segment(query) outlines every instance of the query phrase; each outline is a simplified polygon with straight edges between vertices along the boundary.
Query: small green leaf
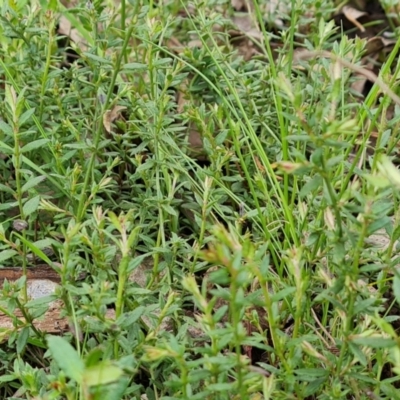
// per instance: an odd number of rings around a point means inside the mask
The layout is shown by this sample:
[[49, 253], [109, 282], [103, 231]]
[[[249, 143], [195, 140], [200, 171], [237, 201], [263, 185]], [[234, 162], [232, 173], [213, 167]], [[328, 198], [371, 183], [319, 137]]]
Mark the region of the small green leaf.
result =
[[363, 366], [367, 366], [367, 360], [365, 355], [359, 347], [358, 345], [352, 342], [349, 342], [349, 349], [357, 359]]
[[285, 298], [296, 291], [296, 287], [288, 287], [284, 289], [283, 289], [271, 296], [271, 298], [272, 302], [276, 302], [281, 300]]
[[6, 135], [11, 136], [13, 135], [13, 131], [10, 125], [9, 125], [5, 122], [2, 120], [0, 120], [0, 131], [4, 132]]
[[387, 156], [383, 155], [382, 154], [378, 163], [378, 168], [379, 170], [383, 175], [385, 177], [395, 186], [400, 189], [400, 172], [398, 168], [393, 164]]
[[124, 329], [125, 329], [133, 325], [143, 314], [145, 310], [145, 306], [138, 306], [134, 311], [127, 313], [123, 315], [117, 320], [117, 324], [119, 325]]
[[121, 233], [123, 232], [122, 226], [120, 222], [118, 217], [117, 216], [114, 212], [110, 211], [108, 214], [108, 216], [110, 220], [117, 230]]
[[40, 201], [40, 197], [39, 195], [30, 199], [24, 204], [23, 208], [23, 212], [25, 216], [28, 216], [37, 210], [39, 206]]
[[19, 331], [19, 334], [17, 339], [16, 346], [17, 354], [21, 354], [23, 350], [24, 350], [28, 340], [29, 336], [29, 327], [26, 326]]
[[111, 65], [112, 64], [111, 60], [106, 59], [91, 53], [87, 52], [83, 52], [83, 55], [92, 60], [99, 63]]
[[129, 235], [127, 244], [128, 248], [132, 248], [135, 243], [136, 240], [141, 229], [141, 226], [136, 226], [131, 232]]
[[8, 250], [1, 251], [0, 254], [0, 262], [2, 262], [12, 257], [17, 254], [17, 251], [16, 251], [12, 249], [6, 249]]
[[22, 147], [21, 152], [24, 153], [37, 149], [42, 147], [49, 142], [49, 139], [39, 139], [29, 143]]
[[49, 349], [55, 361], [63, 372], [67, 375], [66, 376], [74, 380], [79, 383], [82, 383], [84, 372], [84, 364], [76, 350], [64, 339], [60, 337], [56, 336], [50, 336], [50, 335], [46, 337]]
[[399, 273], [397, 273], [394, 275], [393, 282], [393, 292], [396, 300], [399, 305], [400, 303], [400, 278]]
[[86, 368], [92, 367], [98, 364], [102, 358], [104, 353], [104, 349], [100, 348], [101, 347], [97, 347], [93, 349], [86, 355], [85, 360], [85, 364]]
[[307, 381], [312, 381], [317, 378], [319, 378], [326, 377], [329, 373], [329, 371], [319, 368], [303, 368], [301, 369], [297, 369], [294, 371], [297, 376], [302, 380]]
[[0, 191], [6, 192], [12, 194], [10, 195], [15, 195], [15, 191], [11, 188], [10, 187], [3, 184], [0, 184]]
[[0, 383], [9, 382], [19, 379], [16, 376], [8, 374], [9, 375], [4, 375], [0, 376]]
[[382, 216], [374, 221], [368, 226], [367, 235], [371, 235], [378, 230], [387, 226], [391, 223], [391, 218], [390, 218], [387, 216]]
[[147, 64], [137, 63], [130, 63], [123, 65], [122, 70], [144, 70], [148, 69], [148, 65]]
[[88, 386], [93, 386], [104, 385], [108, 384], [117, 380], [121, 377], [123, 373], [122, 369], [116, 366], [112, 365], [108, 362], [103, 362], [93, 367], [89, 367], [84, 371], [83, 378], [83, 383]]
[[21, 116], [18, 121], [19, 125], [21, 126], [29, 120], [34, 113], [35, 112], [35, 108], [32, 108], [24, 112]]
[[300, 192], [300, 197], [302, 198], [304, 197], [311, 192], [313, 192], [317, 190], [322, 184], [322, 177], [318, 175], [316, 176], [305, 184], [302, 188]]
[[351, 338], [351, 341], [358, 345], [371, 347], [374, 348], [383, 348], [392, 347], [396, 345], [396, 341], [393, 339], [381, 336], [373, 336], [365, 337], [359, 336], [355, 336]]
[[[45, 296], [37, 298], [33, 300], [28, 301], [25, 305], [26, 308], [37, 308], [40, 306], [47, 305], [53, 301], [57, 300], [58, 297], [55, 295], [47, 295], [49, 296]], [[41, 292], [45, 290], [49, 290], [49, 288], [43, 288], [41, 291]]]
[[53, 265], [52, 261], [49, 258], [38, 246], [33, 243], [32, 243], [19, 234], [15, 232], [14, 234], [31, 250], [34, 254], [45, 262], [50, 265]]
[[[144, 254], [142, 255], [133, 257], [129, 263], [127, 271], [129, 273], [131, 272], [139, 266], [148, 256], [148, 254]], [[129, 237], [128, 242], [129, 243], [129, 240], [132, 233], [131, 233]], [[129, 246], [129, 244], [127, 245]]]
[[46, 176], [41, 175], [28, 180], [22, 187], [21, 189], [22, 193], [23, 193], [32, 188], [38, 185], [38, 184], [46, 179]]
[[161, 206], [167, 213], [176, 217], [178, 216], [178, 215], [175, 209], [169, 205], [167, 204], [161, 204]]

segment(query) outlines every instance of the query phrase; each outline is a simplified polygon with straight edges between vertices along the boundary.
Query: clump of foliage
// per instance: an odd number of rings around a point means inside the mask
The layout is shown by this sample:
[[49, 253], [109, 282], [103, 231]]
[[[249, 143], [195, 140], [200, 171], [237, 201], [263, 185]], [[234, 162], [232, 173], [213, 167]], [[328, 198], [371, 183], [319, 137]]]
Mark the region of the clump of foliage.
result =
[[[344, 35], [331, 19], [339, 5], [332, 2], [284, 1], [275, 16], [284, 22], [275, 27], [266, 1], [248, 2], [246, 14], [259, 30], [259, 36], [248, 38], [258, 53], [247, 60], [232, 39], [234, 7], [227, 1], [128, 1], [81, 1], [67, 8], [59, 2], [1, 1], [0, 52], [0, 93], [4, 101], [0, 113], [0, 266], [21, 266], [22, 278], [4, 283], [0, 298], [0, 311], [12, 320], [12, 326], [1, 327], [0, 388], [2, 398], [51, 399], [341, 399], [398, 398], [400, 363], [398, 312], [400, 285], [397, 254], [400, 217], [398, 210], [400, 175], [396, 167], [400, 108], [375, 84], [364, 100], [352, 90], [352, 83], [358, 77], [339, 60], [358, 65], [365, 51], [366, 41]], [[33, 257], [57, 271], [60, 283], [56, 292], [31, 300], [27, 276]], [[69, 323], [58, 334], [49, 335], [34, 324], [55, 301], [62, 305], [61, 317]], [[399, 38], [381, 70], [381, 79], [395, 92]], [[301, 60], [295, 54], [302, 48], [312, 53], [335, 55]], [[60, 34], [60, 17], [71, 24], [74, 34]]]

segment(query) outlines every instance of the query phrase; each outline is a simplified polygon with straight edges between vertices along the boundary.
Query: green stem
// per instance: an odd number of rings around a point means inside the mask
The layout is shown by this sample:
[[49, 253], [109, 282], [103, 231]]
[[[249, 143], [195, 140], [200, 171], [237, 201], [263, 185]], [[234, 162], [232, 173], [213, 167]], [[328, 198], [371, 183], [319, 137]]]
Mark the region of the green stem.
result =
[[106, 97], [106, 98], [101, 110], [101, 114], [100, 118], [97, 118], [97, 127], [94, 140], [94, 151], [93, 151], [87, 168], [87, 172], [85, 177], [78, 206], [77, 217], [77, 222], [82, 221], [86, 211], [86, 203], [87, 195], [93, 172], [94, 166], [98, 151], [99, 144], [103, 135], [103, 128], [102, 117], [109, 106], [112, 95], [117, 78], [120, 71], [122, 60], [134, 28], [136, 26], [132, 25], [129, 29], [125, 36], [125, 39], [123, 45], [116, 62], [111, 80]]
[[39, 121], [42, 121], [43, 112], [44, 108], [44, 99], [46, 90], [48, 75], [50, 67], [52, 51], [53, 40], [54, 30], [54, 18], [50, 19], [52, 17], [48, 18], [49, 22], [48, 39], [46, 59], [45, 67], [43, 72], [41, 89], [40, 98], [39, 115], [38, 117]]

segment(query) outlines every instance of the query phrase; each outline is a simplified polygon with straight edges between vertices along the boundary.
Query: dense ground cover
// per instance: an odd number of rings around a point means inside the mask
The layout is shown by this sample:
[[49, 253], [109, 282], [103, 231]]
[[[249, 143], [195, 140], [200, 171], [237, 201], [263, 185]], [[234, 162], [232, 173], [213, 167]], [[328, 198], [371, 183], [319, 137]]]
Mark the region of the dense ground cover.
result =
[[[89, 1], [71, 2], [2, 0], [1, 4], [0, 51], [0, 202], [0, 263], [3, 269], [18, 267], [20, 279], [5, 281], [0, 296], [0, 311], [10, 323], [1, 325], [0, 370], [0, 398], [18, 399], [397, 399], [400, 372], [398, 239], [400, 235], [398, 151], [400, 98], [396, 95], [399, 67], [398, 10], [388, 2], [357, 2], [344, 9], [338, 2], [292, 1]], [[38, 288], [45, 297], [33, 296], [31, 272], [42, 267], [59, 283], [55, 291]], [[36, 323], [50, 317], [49, 330]], [[57, 320], [47, 309], [57, 310]]]

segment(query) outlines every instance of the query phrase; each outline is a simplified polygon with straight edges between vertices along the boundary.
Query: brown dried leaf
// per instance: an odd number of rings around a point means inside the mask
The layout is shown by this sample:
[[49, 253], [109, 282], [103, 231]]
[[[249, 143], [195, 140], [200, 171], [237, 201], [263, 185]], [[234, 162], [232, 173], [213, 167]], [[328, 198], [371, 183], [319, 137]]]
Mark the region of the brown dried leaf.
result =
[[71, 41], [79, 48], [83, 51], [87, 51], [88, 47], [86, 41], [82, 38], [77, 29], [73, 28], [70, 22], [66, 17], [62, 15], [60, 18], [59, 25], [58, 33], [61, 35], [64, 35], [70, 38]]
[[231, 0], [231, 4], [233, 8], [237, 11], [241, 11], [245, 9], [246, 5], [246, 4], [245, 0]]
[[189, 129], [188, 137], [189, 149], [194, 153], [201, 153], [203, 150], [203, 142], [202, 137], [199, 131], [192, 126]]
[[382, 50], [385, 46], [385, 45], [381, 37], [373, 37], [369, 39], [368, 40], [365, 46], [366, 54], [364, 55], [369, 55], [377, 53]]
[[360, 11], [350, 6], [345, 5], [342, 9], [343, 14], [344, 14], [348, 21], [349, 21], [355, 26], [362, 32], [365, 32], [365, 29], [363, 25], [356, 20], [362, 16], [367, 15], [367, 13], [365, 12]]
[[125, 110], [127, 108], [126, 107], [116, 105], [118, 106], [114, 106], [111, 110], [108, 110], [104, 113], [103, 118], [103, 123], [104, 127], [108, 133], [111, 133], [111, 125], [120, 115], [121, 111]]
[[229, 32], [231, 36], [239, 36], [245, 33], [249, 37], [257, 40], [261, 40], [262, 34], [257, 24], [253, 18], [247, 13], [245, 14], [240, 14], [233, 17], [232, 20], [233, 24], [237, 27], [237, 31], [235, 30]]
[[171, 37], [171, 38], [167, 40], [167, 48], [171, 50], [177, 54], [178, 54], [182, 53], [185, 48], [185, 47], [177, 38], [173, 37]]

